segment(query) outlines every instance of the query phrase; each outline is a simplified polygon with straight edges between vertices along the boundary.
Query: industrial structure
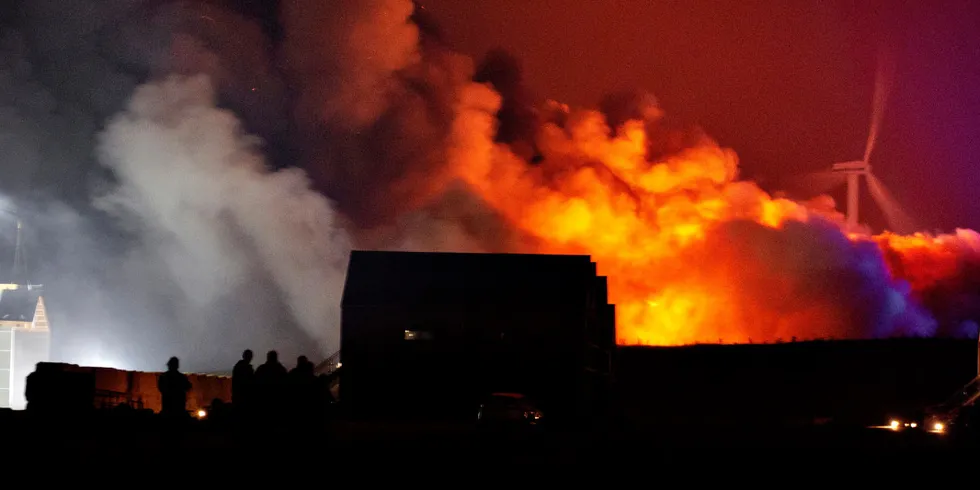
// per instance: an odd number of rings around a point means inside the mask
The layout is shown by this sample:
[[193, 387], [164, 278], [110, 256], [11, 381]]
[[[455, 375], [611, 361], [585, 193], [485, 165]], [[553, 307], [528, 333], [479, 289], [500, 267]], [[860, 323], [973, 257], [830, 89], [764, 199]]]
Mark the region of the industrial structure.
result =
[[612, 355], [615, 348], [615, 307], [608, 302], [606, 278], [598, 275], [590, 256], [352, 251], [342, 302], [342, 317], [339, 403], [352, 418], [475, 420], [481, 398], [496, 392], [520, 393], [534, 401], [548, 421], [558, 423], [595, 417], [604, 411], [612, 376]]
[[[31, 392], [39, 398], [51, 402], [57, 409], [65, 412], [112, 408], [124, 405], [131, 408], [159, 412], [162, 406], [162, 400], [157, 381], [161, 373], [119, 370], [113, 368], [80, 366], [72, 364], [43, 362], [38, 365], [31, 383]], [[216, 399], [224, 403], [231, 403], [231, 376], [185, 373], [192, 387], [187, 394], [186, 408], [191, 414], [206, 413]]]
[[37, 363], [50, 361], [50, 326], [41, 286], [32, 284], [27, 278], [22, 240], [22, 223], [18, 220], [13, 266], [10, 274], [9, 283], [0, 284], [0, 408], [24, 409], [26, 405], [25, 390], [25, 381], [28, 375], [33, 372]]
[[953, 424], [966, 412], [975, 411], [977, 402], [980, 398], [980, 338], [978, 338], [977, 351], [977, 371], [976, 376], [942, 403], [926, 408], [927, 416], [926, 427], [941, 431]]

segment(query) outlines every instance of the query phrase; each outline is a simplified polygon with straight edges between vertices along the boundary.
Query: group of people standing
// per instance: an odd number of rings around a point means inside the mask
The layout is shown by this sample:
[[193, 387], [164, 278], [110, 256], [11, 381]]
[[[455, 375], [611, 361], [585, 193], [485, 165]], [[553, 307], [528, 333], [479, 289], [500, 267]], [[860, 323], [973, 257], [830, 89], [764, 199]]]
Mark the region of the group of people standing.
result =
[[[323, 414], [332, 400], [327, 378], [315, 376], [315, 365], [304, 356], [299, 356], [295, 367], [290, 371], [279, 361], [277, 351], [267, 352], [266, 362], [256, 368], [252, 367], [253, 354], [251, 350], [244, 350], [242, 357], [234, 367], [232, 375], [232, 410], [238, 420], [249, 422], [271, 422], [282, 421], [303, 422]], [[186, 416], [186, 403], [191, 384], [186, 375], [179, 371], [179, 360], [174, 356], [168, 363], [168, 370], [158, 377], [158, 386], [162, 396], [162, 415]]]
[[232, 404], [236, 412], [247, 418], [275, 419], [287, 416], [301, 419], [314, 416], [324, 411], [331, 400], [329, 389], [325, 377], [316, 377], [314, 364], [304, 356], [299, 356], [295, 367], [288, 371], [279, 361], [277, 352], [273, 350], [267, 353], [265, 363], [253, 369], [252, 364], [253, 354], [251, 350], [245, 350], [241, 359], [235, 365], [232, 375]]

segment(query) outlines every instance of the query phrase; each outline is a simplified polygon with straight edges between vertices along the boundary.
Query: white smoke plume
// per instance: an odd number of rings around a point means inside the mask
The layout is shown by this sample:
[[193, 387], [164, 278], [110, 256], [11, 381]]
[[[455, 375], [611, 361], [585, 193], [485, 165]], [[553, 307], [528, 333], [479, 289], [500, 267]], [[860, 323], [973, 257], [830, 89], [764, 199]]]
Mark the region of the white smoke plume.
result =
[[338, 348], [339, 302], [350, 244], [346, 232], [340, 228], [330, 202], [310, 188], [305, 173], [296, 168], [271, 173], [265, 166], [255, 138], [243, 133], [235, 114], [215, 108], [215, 94], [206, 76], [183, 78], [176, 77], [138, 87], [125, 111], [111, 120], [100, 141], [100, 161], [114, 171], [120, 186], [102, 199], [101, 204], [137, 229], [143, 244], [160, 257], [188, 300], [204, 308], [227, 295], [262, 286], [250, 283], [256, 272], [267, 273], [298, 322], [325, 355]]

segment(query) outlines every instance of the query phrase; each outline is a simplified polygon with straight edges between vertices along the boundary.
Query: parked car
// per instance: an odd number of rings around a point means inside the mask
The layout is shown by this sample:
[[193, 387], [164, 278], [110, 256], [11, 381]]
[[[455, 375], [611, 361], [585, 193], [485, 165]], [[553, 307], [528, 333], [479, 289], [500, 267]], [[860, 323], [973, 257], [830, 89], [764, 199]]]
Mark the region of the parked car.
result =
[[543, 420], [543, 413], [524, 394], [514, 393], [492, 393], [480, 405], [477, 417], [478, 422], [482, 425], [533, 426], [538, 426]]

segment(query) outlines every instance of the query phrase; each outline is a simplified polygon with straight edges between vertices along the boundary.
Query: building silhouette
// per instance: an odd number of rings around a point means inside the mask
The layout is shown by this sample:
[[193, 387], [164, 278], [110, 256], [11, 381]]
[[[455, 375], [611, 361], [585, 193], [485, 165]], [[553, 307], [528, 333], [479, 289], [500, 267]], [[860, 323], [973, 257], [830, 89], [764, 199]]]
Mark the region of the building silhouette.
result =
[[481, 398], [496, 392], [521, 393], [534, 401], [550, 422], [572, 421], [597, 415], [604, 409], [611, 378], [611, 358], [615, 343], [615, 308], [608, 303], [606, 278], [598, 275], [590, 256], [353, 251], [351, 255], [342, 302], [341, 350], [343, 358], [338, 401], [351, 418], [412, 419], [475, 419]]

